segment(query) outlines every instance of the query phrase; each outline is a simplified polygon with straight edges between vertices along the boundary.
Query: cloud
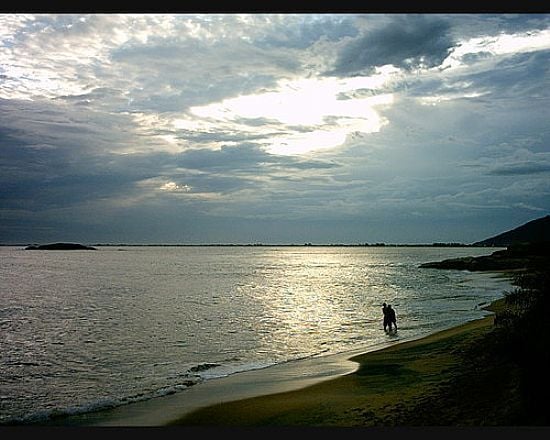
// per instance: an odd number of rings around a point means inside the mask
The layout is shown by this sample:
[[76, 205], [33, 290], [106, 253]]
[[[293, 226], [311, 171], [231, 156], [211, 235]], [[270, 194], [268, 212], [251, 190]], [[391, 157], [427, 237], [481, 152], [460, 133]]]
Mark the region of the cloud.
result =
[[504, 165], [494, 168], [490, 172], [490, 174], [497, 175], [526, 175], [542, 173], [546, 173], [550, 172], [550, 163], [522, 162], [524, 163], [519, 163]]
[[507, 149], [502, 149], [498, 157], [490, 157], [480, 159], [479, 164], [483, 163], [484, 167], [489, 175], [500, 176], [527, 176], [550, 172], [550, 153], [546, 152], [541, 152], [537, 153], [525, 148], [509, 148]]
[[473, 14], [242, 14], [140, 14], [32, 15], [8, 14], [0, 17], [0, 241], [53, 238], [57, 230], [94, 240], [163, 241], [307, 241], [396, 241], [430, 240], [430, 233], [438, 231], [437, 241], [465, 240], [492, 227], [527, 220], [534, 214], [549, 209], [548, 104], [549, 15]]
[[371, 29], [367, 29], [364, 34], [345, 45], [339, 54], [331, 74], [342, 76], [372, 71], [376, 67], [390, 64], [397, 67], [409, 70], [421, 67], [431, 67], [440, 65], [455, 44], [450, 30], [451, 26], [448, 21], [438, 16], [422, 15], [405, 15], [394, 16], [390, 22], [376, 25]]
[[296, 49], [306, 49], [318, 42], [323, 41], [337, 42], [343, 39], [357, 36], [359, 31], [356, 26], [353, 17], [342, 15], [332, 15], [327, 16], [319, 15], [296, 15], [290, 14], [283, 17], [277, 17], [272, 21], [274, 22], [269, 32], [256, 39], [255, 43], [260, 47], [268, 49], [275, 47], [282, 47]]
[[205, 149], [189, 150], [177, 155], [177, 163], [181, 168], [200, 170], [209, 170], [217, 172], [222, 171], [236, 173], [241, 173], [245, 172], [251, 175], [268, 172], [271, 169], [284, 169], [290, 171], [298, 169], [304, 170], [327, 169], [331, 169], [339, 166], [336, 162], [312, 159], [305, 159], [289, 156], [279, 156], [268, 153], [258, 145], [245, 143], [237, 146], [225, 146], [218, 150], [209, 150]]
[[[280, 81], [272, 90], [228, 99], [205, 106], [194, 107], [189, 110], [195, 118], [200, 118], [211, 127], [234, 127], [238, 130], [249, 130], [253, 133], [264, 133], [261, 141], [269, 152], [276, 154], [298, 155], [320, 150], [336, 148], [344, 144], [348, 136], [356, 132], [369, 133], [379, 131], [386, 121], [378, 114], [377, 107], [391, 105], [393, 98], [392, 94], [373, 93], [365, 96], [359, 92], [367, 88], [375, 90], [388, 79], [385, 74], [371, 76], [348, 81], [329, 78]], [[269, 126], [246, 125], [247, 120], [256, 121], [262, 119], [270, 121]], [[245, 125], [236, 126], [236, 122], [244, 122]]]
[[0, 130], [4, 129], [19, 139], [22, 144], [30, 146], [55, 148], [59, 150], [63, 150], [68, 154], [94, 154], [99, 151], [117, 151], [136, 141], [136, 125], [132, 116], [125, 113], [108, 113], [94, 107], [76, 106], [67, 107], [61, 100], [34, 100], [0, 99], [0, 109], [3, 115], [0, 125]]
[[458, 39], [467, 39], [479, 37], [493, 37], [505, 33], [522, 33], [548, 29], [550, 18], [547, 14], [534, 13], [502, 14], [485, 13], [481, 14], [451, 14], [447, 16], [452, 22], [455, 29], [454, 33]]

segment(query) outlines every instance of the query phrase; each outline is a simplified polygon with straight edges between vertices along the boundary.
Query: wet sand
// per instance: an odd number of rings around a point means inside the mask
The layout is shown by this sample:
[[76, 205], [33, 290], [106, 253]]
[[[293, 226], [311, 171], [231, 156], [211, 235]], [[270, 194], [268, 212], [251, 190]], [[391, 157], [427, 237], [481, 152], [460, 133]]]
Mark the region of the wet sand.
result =
[[[308, 358], [206, 381], [181, 392], [163, 397], [130, 404], [113, 409], [70, 416], [49, 421], [46, 425], [69, 426], [92, 426], [133, 427], [183, 425], [191, 426], [242, 425], [286, 425], [303, 424], [315, 426], [319, 423], [314, 416], [298, 423], [283, 417], [280, 422], [273, 421], [273, 415], [290, 412], [293, 418], [303, 410], [294, 403], [303, 402], [324, 406], [333, 404], [340, 405], [342, 395], [346, 395], [346, 400], [357, 404], [365, 398], [365, 390], [354, 382], [359, 370], [370, 364], [372, 360], [390, 353], [405, 353], [413, 347], [429, 347], [432, 342], [451, 339], [455, 336], [471, 333], [477, 329], [491, 327], [493, 317], [489, 316], [454, 328], [407, 341], [390, 339], [385, 343], [376, 346], [338, 354]], [[390, 367], [385, 374], [376, 373], [377, 377], [391, 379], [396, 367]], [[335, 425], [352, 426], [356, 423], [343, 420]], [[324, 411], [312, 410], [322, 418]], [[338, 390], [339, 397], [334, 395], [334, 390]], [[405, 360], [394, 359], [393, 363]], [[441, 368], [445, 364], [439, 359]]]
[[[296, 390], [351, 373], [357, 369], [359, 364], [349, 358], [366, 351], [362, 349], [338, 354], [316, 357], [284, 363], [256, 370], [236, 373], [226, 377], [208, 380], [178, 393], [141, 402], [134, 403], [112, 409], [64, 417], [49, 421], [46, 425], [77, 426], [112, 426], [116, 427], [163, 426], [170, 424], [197, 409], [226, 402]], [[393, 343], [389, 342], [377, 347], [372, 347], [372, 351]]]
[[[409, 420], [418, 403], [437, 395], [442, 385], [449, 383], [461, 369], [460, 351], [492, 329], [494, 316], [492, 315], [450, 329], [438, 332], [416, 340], [398, 343], [389, 347], [353, 356], [349, 359], [356, 367], [348, 373], [296, 390], [215, 404], [184, 415], [170, 424], [189, 426], [270, 426], [333, 427], [400, 426], [400, 420]], [[488, 308], [493, 311], [503, 303], [498, 300]], [[422, 425], [421, 417], [418, 422], [406, 422], [415, 425]], [[408, 414], [409, 419], [399, 417], [403, 414]], [[494, 397], [492, 389], [488, 395]]]

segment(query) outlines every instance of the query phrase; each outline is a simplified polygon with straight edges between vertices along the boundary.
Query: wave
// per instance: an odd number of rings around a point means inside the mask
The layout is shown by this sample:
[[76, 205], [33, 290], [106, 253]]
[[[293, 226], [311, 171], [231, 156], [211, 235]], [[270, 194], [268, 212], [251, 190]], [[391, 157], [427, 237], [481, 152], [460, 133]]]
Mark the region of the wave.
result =
[[204, 364], [199, 364], [190, 368], [185, 372], [187, 373], [197, 373], [213, 368], [221, 366], [221, 364], [215, 363], [202, 363]]
[[140, 393], [130, 396], [118, 398], [109, 398], [101, 399], [84, 404], [70, 407], [39, 410], [25, 415], [15, 416], [0, 420], [0, 425], [21, 425], [44, 424], [60, 422], [67, 418], [93, 412], [103, 411], [113, 409], [118, 407], [174, 394], [202, 382], [202, 378], [187, 379], [177, 384], [160, 388], [154, 391], [147, 393]]
[[84, 414], [111, 410], [119, 407], [170, 395], [183, 391], [206, 380], [224, 377], [247, 371], [266, 368], [277, 363], [250, 363], [242, 365], [223, 365], [219, 363], [204, 362], [190, 367], [181, 374], [178, 383], [162, 387], [149, 392], [138, 393], [130, 396], [109, 398], [103, 398], [80, 405], [62, 408], [41, 409], [24, 415], [19, 415], [0, 418], [0, 426], [29, 425], [37, 424], [42, 425], [54, 425], [70, 423], [70, 418], [79, 416]]
[[[0, 307], [0, 329], [18, 335], [6, 348], [5, 362], [0, 370], [7, 386], [0, 394], [0, 424], [38, 423], [49, 419], [58, 425], [64, 417], [113, 408], [179, 392], [202, 382], [243, 372], [355, 348], [359, 345], [390, 342], [381, 329], [378, 306], [370, 300], [379, 295], [389, 296], [398, 309], [400, 336], [405, 338], [446, 325], [449, 320], [467, 319], [471, 312], [478, 315], [481, 301], [488, 301], [500, 284], [472, 274], [446, 277], [418, 271], [408, 262], [421, 258], [407, 253], [390, 258], [357, 257], [344, 250], [338, 267], [327, 263], [319, 278], [303, 277], [303, 266], [322, 268], [317, 256], [290, 263], [286, 249], [281, 255], [243, 253], [229, 265], [225, 250], [213, 259], [212, 254], [183, 249], [165, 255], [163, 266], [149, 265], [149, 260], [156, 257], [157, 248], [142, 252], [143, 260], [112, 253], [104, 257], [118, 270], [105, 272], [104, 261], [92, 268], [63, 260], [53, 263], [73, 268], [61, 277], [66, 284], [79, 286], [83, 274], [94, 273], [98, 284], [60, 291], [49, 281], [53, 272], [25, 254], [44, 276], [27, 278], [25, 271], [10, 266], [8, 306]], [[294, 322], [301, 330], [309, 319], [324, 320], [327, 315], [331, 318], [320, 331], [301, 332], [294, 338]], [[142, 311], [136, 307], [147, 304], [146, 312], [159, 323], [153, 329], [141, 328]], [[319, 299], [319, 315], [299, 314], [296, 305], [310, 306], [313, 299]], [[210, 268], [217, 263], [223, 270], [212, 279]], [[38, 288], [51, 290], [55, 295], [34, 295]], [[470, 306], [476, 309], [452, 313], [446, 310]], [[125, 278], [110, 279], [124, 267]], [[62, 317], [69, 326], [60, 331], [58, 325]], [[219, 349], [219, 334], [229, 342]], [[61, 311], [55, 307], [62, 299], [64, 307]], [[44, 310], [53, 310], [52, 316], [43, 314]], [[481, 294], [470, 297], [470, 289]], [[79, 382], [84, 377], [94, 382]], [[86, 395], [87, 386], [94, 388]]]

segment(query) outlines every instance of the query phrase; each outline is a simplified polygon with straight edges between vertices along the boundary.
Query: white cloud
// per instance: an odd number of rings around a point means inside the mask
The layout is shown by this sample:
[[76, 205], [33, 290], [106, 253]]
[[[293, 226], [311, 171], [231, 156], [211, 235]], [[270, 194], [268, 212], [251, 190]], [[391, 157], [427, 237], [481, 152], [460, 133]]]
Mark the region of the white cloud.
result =
[[546, 29], [528, 32], [512, 34], [501, 33], [500, 35], [487, 37], [476, 37], [461, 42], [453, 48], [451, 52], [441, 65], [443, 69], [450, 68], [467, 67], [467, 63], [464, 61], [468, 55], [485, 54], [495, 56], [502, 56], [536, 51], [541, 50], [550, 49], [550, 30]]
[[191, 191], [192, 188], [188, 185], [177, 184], [176, 182], [170, 181], [160, 186], [161, 191], [178, 192], [187, 192]]
[[[376, 109], [378, 106], [391, 105], [393, 101], [393, 94], [375, 94], [375, 90], [390, 80], [390, 74], [381, 73], [372, 77], [359, 77], [347, 79], [325, 78], [315, 78], [280, 81], [276, 89], [265, 92], [231, 98], [205, 106], [192, 107], [189, 112], [215, 126], [216, 123], [226, 124], [246, 118], [251, 119], [262, 118], [277, 121], [280, 125], [274, 133], [272, 124], [268, 134], [261, 142], [266, 146], [267, 150], [276, 154], [302, 154], [321, 149], [333, 148], [343, 144], [347, 136], [355, 132], [370, 133], [378, 131], [386, 122]], [[347, 99], [340, 99], [340, 95], [364, 89], [373, 89], [373, 96], [365, 97], [351, 97]], [[265, 128], [250, 127], [249, 130], [261, 133]], [[184, 121], [175, 122], [181, 126], [185, 126]]]
[[449, 101], [457, 99], [462, 99], [477, 98], [488, 94], [488, 92], [468, 92], [464, 93], [458, 92], [453, 92], [439, 95], [427, 96], [419, 98], [419, 100], [422, 104], [429, 105], [435, 105], [445, 101]]

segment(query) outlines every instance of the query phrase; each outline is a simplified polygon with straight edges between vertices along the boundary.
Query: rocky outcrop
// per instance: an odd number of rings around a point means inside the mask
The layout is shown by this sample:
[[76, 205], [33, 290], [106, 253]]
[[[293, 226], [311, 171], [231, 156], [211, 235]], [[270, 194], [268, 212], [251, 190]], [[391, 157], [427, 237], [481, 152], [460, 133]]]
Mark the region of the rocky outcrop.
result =
[[430, 262], [419, 265], [422, 268], [453, 269], [458, 270], [481, 271], [514, 270], [519, 269], [525, 269], [543, 264], [548, 261], [550, 254], [550, 242], [541, 242], [539, 243], [527, 243], [510, 246], [505, 250], [494, 251], [491, 255], [475, 257], [464, 257], [444, 260], [437, 262]]

